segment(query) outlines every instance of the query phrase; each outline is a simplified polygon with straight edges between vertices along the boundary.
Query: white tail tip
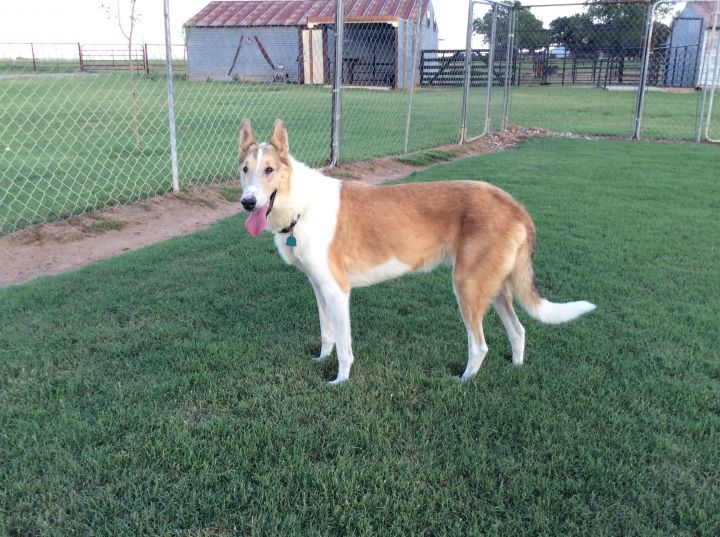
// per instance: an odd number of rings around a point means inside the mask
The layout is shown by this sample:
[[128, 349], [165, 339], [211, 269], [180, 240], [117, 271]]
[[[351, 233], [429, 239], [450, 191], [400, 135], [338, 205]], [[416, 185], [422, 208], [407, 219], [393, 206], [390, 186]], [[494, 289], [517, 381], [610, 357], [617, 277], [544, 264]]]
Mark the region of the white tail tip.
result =
[[595, 309], [595, 305], [586, 301], [580, 301], [564, 303], [555, 303], [542, 299], [538, 307], [533, 310], [528, 310], [529, 314], [538, 321], [548, 324], [557, 324], [567, 322]]

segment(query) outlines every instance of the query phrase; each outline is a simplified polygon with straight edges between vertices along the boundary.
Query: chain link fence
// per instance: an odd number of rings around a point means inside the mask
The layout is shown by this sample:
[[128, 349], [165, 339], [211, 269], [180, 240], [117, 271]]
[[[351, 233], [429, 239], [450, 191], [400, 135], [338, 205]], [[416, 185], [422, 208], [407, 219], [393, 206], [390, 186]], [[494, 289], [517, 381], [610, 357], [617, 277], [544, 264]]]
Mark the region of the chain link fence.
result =
[[121, 204], [174, 189], [168, 106], [168, 85], [172, 91], [179, 188], [231, 180], [237, 176], [237, 131], [241, 118], [251, 118], [259, 138], [266, 138], [276, 117], [284, 118], [291, 135], [291, 150], [297, 158], [317, 167], [470, 140], [513, 124], [581, 134], [702, 141], [720, 138], [715, 91], [720, 78], [717, 10], [720, 2], [623, 2], [525, 6], [487, 0], [454, 3], [452, 16], [466, 39], [466, 48], [445, 46], [432, 0], [346, 3], [338, 28], [335, 0], [296, 3], [309, 9], [286, 9], [285, 2], [213, 2], [188, 21], [170, 21], [184, 26], [185, 42], [167, 47], [163, 44], [0, 43], [0, 235], [33, 223], [52, 221], [89, 210]]
[[[716, 112], [711, 94], [720, 79], [717, 67], [718, 25], [713, 20], [718, 1], [680, 2], [662, 0], [658, 2], [591, 2], [587, 4], [539, 5], [517, 9], [518, 24], [513, 75], [513, 97], [512, 122], [519, 124], [540, 127], [555, 131], [594, 135], [698, 141], [712, 139], [699, 126], [708, 125], [708, 133], [712, 132]], [[557, 17], [559, 7], [573, 10]]]

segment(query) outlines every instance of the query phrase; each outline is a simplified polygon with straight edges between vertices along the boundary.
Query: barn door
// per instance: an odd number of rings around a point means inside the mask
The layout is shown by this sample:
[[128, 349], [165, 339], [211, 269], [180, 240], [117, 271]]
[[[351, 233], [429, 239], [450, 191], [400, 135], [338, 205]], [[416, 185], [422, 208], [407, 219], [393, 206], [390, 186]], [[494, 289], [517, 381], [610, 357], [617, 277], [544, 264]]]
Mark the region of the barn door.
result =
[[324, 84], [323, 32], [322, 29], [302, 29], [302, 35], [304, 84]]

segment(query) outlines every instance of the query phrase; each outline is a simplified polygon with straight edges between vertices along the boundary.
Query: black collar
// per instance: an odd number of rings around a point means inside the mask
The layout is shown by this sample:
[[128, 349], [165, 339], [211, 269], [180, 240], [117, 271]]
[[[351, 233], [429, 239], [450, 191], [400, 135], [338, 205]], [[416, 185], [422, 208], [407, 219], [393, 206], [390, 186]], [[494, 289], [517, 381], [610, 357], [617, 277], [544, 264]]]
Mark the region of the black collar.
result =
[[278, 233], [283, 234], [292, 232], [300, 217], [300, 215], [298, 215], [298, 216], [294, 218], [290, 224], [286, 227], [280, 230]]

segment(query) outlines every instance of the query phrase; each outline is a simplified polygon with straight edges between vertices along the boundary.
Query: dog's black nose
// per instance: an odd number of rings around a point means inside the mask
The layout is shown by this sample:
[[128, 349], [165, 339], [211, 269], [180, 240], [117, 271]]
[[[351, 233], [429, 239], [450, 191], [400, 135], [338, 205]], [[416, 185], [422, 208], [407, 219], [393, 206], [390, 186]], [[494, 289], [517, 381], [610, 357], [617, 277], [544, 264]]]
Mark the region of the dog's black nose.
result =
[[257, 199], [253, 196], [251, 196], [246, 198], [241, 198], [241, 203], [245, 210], [247, 211], [251, 211], [255, 208]]

